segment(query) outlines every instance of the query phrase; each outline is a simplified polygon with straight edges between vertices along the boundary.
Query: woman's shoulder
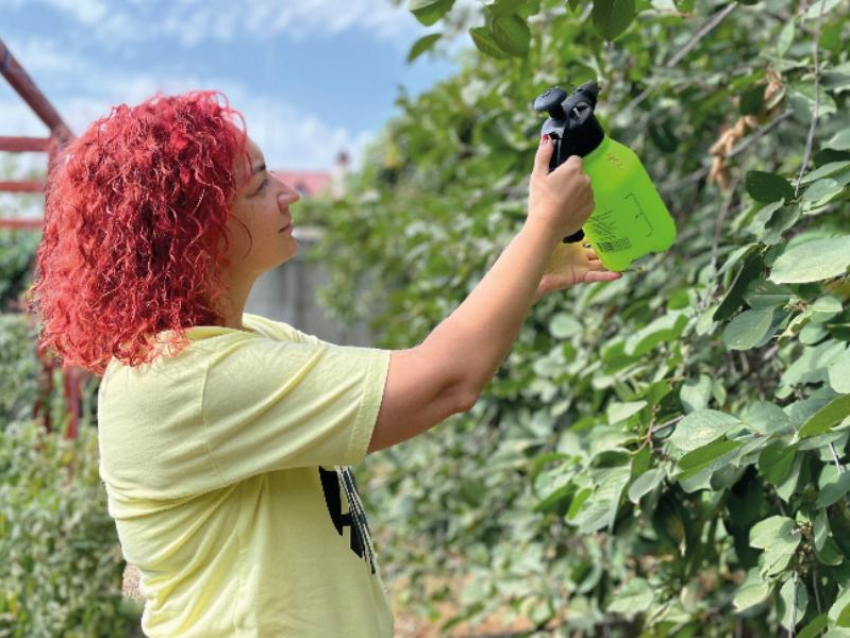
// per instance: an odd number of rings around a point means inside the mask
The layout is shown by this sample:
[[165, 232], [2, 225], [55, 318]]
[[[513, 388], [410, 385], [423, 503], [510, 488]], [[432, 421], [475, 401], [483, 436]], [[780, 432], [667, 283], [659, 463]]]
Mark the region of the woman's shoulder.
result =
[[305, 333], [298, 330], [293, 326], [283, 321], [277, 321], [261, 315], [250, 313], [243, 313], [243, 325], [264, 336], [281, 341], [291, 341], [316, 345], [323, 345], [324, 343], [316, 337]]

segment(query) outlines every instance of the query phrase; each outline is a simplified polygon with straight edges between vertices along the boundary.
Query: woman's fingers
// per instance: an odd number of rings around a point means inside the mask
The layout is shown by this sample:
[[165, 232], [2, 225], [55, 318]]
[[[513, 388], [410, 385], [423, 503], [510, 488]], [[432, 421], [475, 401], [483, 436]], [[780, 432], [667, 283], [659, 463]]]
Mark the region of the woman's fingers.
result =
[[620, 278], [622, 276], [620, 272], [604, 271], [589, 271], [586, 280], [588, 282], [592, 282], [613, 281]]

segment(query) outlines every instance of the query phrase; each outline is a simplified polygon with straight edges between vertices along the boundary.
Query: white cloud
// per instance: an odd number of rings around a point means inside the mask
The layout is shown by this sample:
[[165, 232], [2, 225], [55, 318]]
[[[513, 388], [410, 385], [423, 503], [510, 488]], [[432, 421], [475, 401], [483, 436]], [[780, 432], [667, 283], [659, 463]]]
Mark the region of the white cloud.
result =
[[[406, 7], [406, 0], [174, 0], [122, 0], [118, 2], [103, 0], [0, 0], [0, 6], [20, 11], [23, 6], [30, 10], [40, 3], [64, 14], [87, 29], [85, 35], [117, 50], [139, 42], [170, 36], [185, 46], [193, 46], [208, 40], [228, 41], [247, 36], [258, 39], [281, 36], [297, 42], [313, 37], [331, 36], [348, 31], [362, 31], [377, 40], [391, 43], [398, 51], [406, 52], [415, 40], [424, 35], [442, 30], [442, 24], [424, 27]], [[480, 7], [486, 0], [456, 0], [452, 9], [453, 16], [465, 16], [477, 23], [480, 19]]]
[[351, 131], [343, 127], [329, 127], [326, 122], [311, 114], [302, 112], [288, 105], [264, 98], [243, 101], [238, 93], [231, 91], [232, 104], [242, 112], [246, 121], [248, 133], [262, 149], [268, 164], [273, 167], [283, 169], [289, 168], [321, 170], [330, 170], [339, 151], [345, 148], [351, 159], [351, 168], [356, 170], [360, 165], [364, 148], [376, 135], [375, 131]]
[[35, 36], [24, 38], [14, 34], [4, 38], [9, 50], [28, 73], [32, 76], [36, 75], [79, 71], [84, 63], [84, 58], [78, 53], [66, 46], [60, 46], [58, 40], [41, 36]]
[[106, 2], [102, 0], [45, 0], [48, 4], [59, 10], [70, 14], [76, 19], [84, 24], [91, 25], [96, 25], [109, 13], [110, 9]]
[[[329, 126], [314, 114], [253, 90], [237, 81], [191, 76], [158, 76], [150, 73], [130, 74], [120, 68], [119, 61], [85, 55], [76, 40], [13, 36], [9, 43], [12, 50], [47, 95], [70, 127], [79, 134], [96, 119], [108, 114], [113, 104], [136, 104], [160, 90], [167, 94], [202, 88], [220, 89], [228, 95], [233, 106], [244, 113], [250, 134], [264, 150], [271, 167], [330, 169], [339, 150], [347, 149], [355, 171], [360, 165], [362, 152], [378, 131]], [[392, 41], [403, 55], [424, 29], [406, 8], [404, 0], [396, 7], [388, 0], [302, 0], [296, 3], [267, 0], [236, 2], [221, 0], [185, 0], [150, 2], [135, 0], [108, 4], [103, 0], [30, 0], [26, 5], [20, 0], [0, 0], [0, 7], [29, 7], [39, 1], [67, 14], [94, 37], [106, 38], [113, 47], [142, 39], [157, 39], [167, 32], [187, 44], [212, 39], [224, 40], [243, 36], [245, 32], [258, 37], [279, 34], [295, 39], [359, 29]], [[4, 124], [1, 134], [45, 135], [46, 129], [13, 94], [7, 106], [0, 86], [0, 107]], [[481, 0], [457, 0], [456, 11]], [[461, 44], [462, 36], [451, 43], [450, 49]]]
[[185, 45], [191, 45], [208, 38], [230, 40], [242, 32], [261, 37], [283, 34], [293, 41], [300, 41], [308, 37], [332, 35], [348, 30], [361, 30], [372, 34], [376, 39], [408, 44], [424, 29], [406, 8], [393, 6], [388, 0], [304, 0], [284, 3], [277, 0], [256, 0], [246, 3], [235, 3], [229, 0], [210, 0], [200, 3], [195, 0], [178, 0], [172, 7], [164, 22], [164, 31], [178, 37]]
[[[80, 92], [70, 96], [53, 99], [52, 103], [75, 134], [80, 134], [96, 120], [109, 114], [112, 107], [123, 103], [135, 105], [161, 91], [165, 94], [175, 94], [191, 90], [212, 89], [221, 91], [228, 97], [231, 106], [243, 114], [249, 134], [263, 150], [269, 165], [277, 169], [299, 169], [330, 170], [339, 151], [345, 148], [351, 158], [353, 168], [359, 165], [363, 149], [375, 135], [374, 131], [353, 131], [344, 127], [330, 127], [316, 116], [277, 99], [261, 95], [239, 83], [228, 80], [190, 76], [157, 77], [149, 75], [128, 76], [99, 69], [81, 82]], [[50, 133], [23, 101], [7, 88], [0, 95], [0, 107], [3, 123], [0, 135], [45, 136]]]
[[[89, 30], [90, 36], [104, 43], [120, 46], [165, 35], [174, 37], [186, 47], [208, 40], [230, 41], [245, 34], [258, 39], [281, 34], [296, 42], [310, 37], [334, 35], [343, 31], [356, 30], [367, 32], [378, 40], [391, 42], [400, 47], [408, 46], [427, 31], [407, 9], [403, 0], [397, 7], [388, 0], [301, 0], [297, 2], [270, 0], [233, 1], [229, 0], [159, 0], [144, 2], [137, 0], [109, 3], [104, 0], [31, 0], [26, 3], [21, 0], [0, 0], [0, 5], [18, 10], [40, 3], [64, 14]], [[459, 5], [475, 0], [458, 0]]]

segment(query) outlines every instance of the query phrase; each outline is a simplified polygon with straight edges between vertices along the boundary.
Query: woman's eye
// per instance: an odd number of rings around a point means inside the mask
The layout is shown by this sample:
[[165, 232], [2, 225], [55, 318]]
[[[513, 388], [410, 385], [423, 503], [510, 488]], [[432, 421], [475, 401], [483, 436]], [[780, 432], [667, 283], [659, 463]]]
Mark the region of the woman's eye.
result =
[[267, 183], [267, 178], [264, 178], [259, 187], [255, 193], [255, 194], [258, 193], [263, 190], [263, 189]]

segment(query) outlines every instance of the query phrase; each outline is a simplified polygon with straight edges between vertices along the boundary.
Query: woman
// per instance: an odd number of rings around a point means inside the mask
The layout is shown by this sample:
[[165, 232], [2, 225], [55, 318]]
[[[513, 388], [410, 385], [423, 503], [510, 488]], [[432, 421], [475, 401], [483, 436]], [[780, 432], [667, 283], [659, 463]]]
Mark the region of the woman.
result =
[[261, 151], [238, 124], [242, 117], [215, 93], [202, 91], [167, 97], [157, 96], [135, 107], [118, 106], [69, 145], [48, 179], [45, 226], [32, 298], [43, 325], [39, 349], [102, 375], [98, 397], [100, 469], [125, 560], [139, 567], [139, 590], [145, 601], [142, 628], [147, 636], [389, 637], [393, 635], [393, 618], [367, 521], [350, 468], [370, 453], [408, 440], [456, 413], [468, 411], [508, 354], [530, 306], [544, 294], [583, 282], [610, 281], [621, 275], [604, 270], [593, 251], [559, 241], [578, 230], [593, 209], [592, 189], [577, 157], [548, 174], [552, 146], [542, 139], [531, 177], [528, 216], [524, 226], [469, 297], [418, 346], [398, 351], [332, 345], [277, 321], [243, 312], [255, 279], [298, 253], [291, 229], [296, 192], [268, 172]]

